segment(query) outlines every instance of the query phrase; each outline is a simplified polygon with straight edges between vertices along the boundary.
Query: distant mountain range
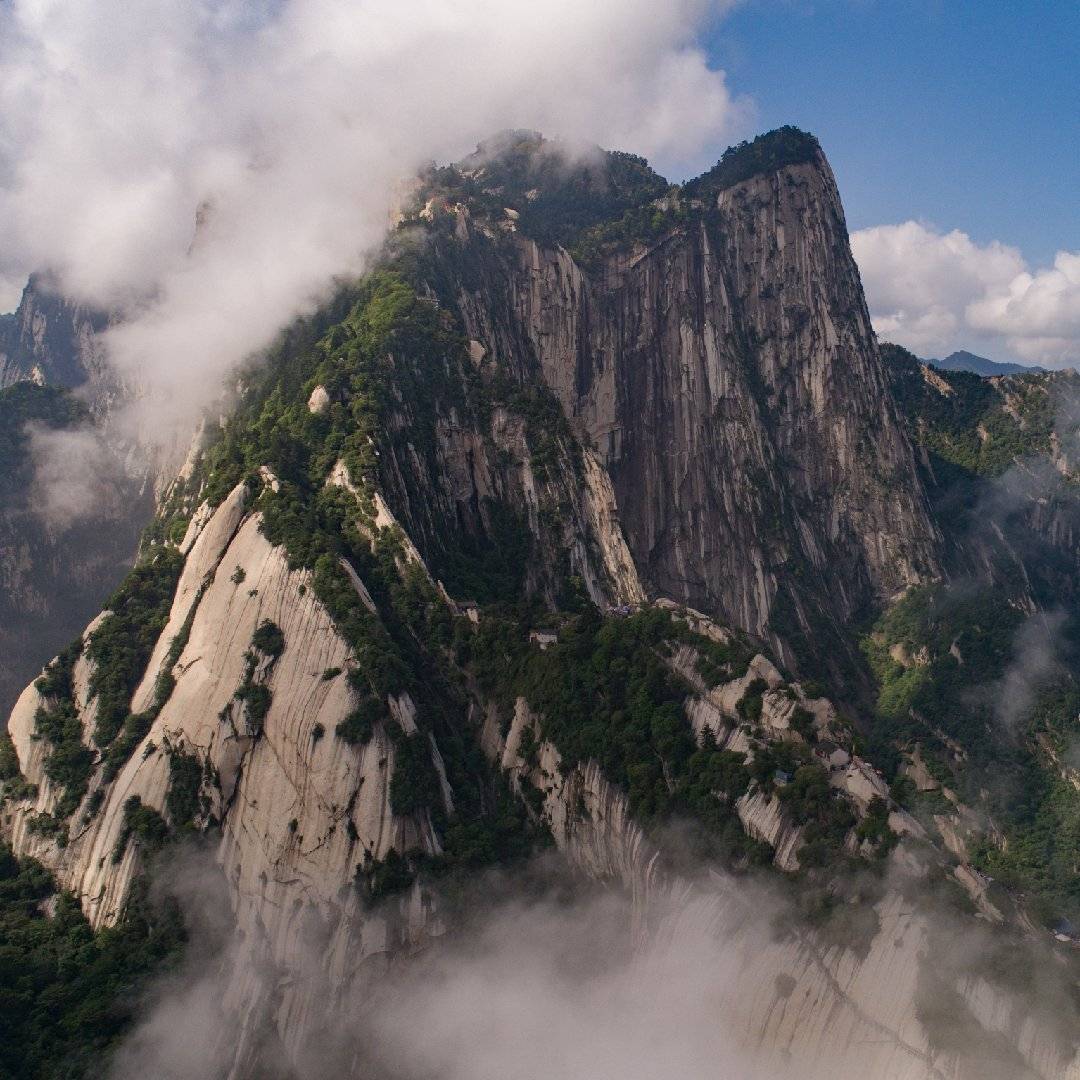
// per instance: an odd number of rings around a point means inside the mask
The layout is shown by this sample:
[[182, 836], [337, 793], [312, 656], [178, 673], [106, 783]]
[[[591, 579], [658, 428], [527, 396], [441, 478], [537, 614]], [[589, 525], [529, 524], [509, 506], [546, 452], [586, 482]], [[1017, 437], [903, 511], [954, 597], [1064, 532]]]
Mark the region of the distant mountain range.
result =
[[932, 359], [927, 362], [937, 368], [947, 371], [963, 371], [970, 372], [983, 376], [999, 376], [1021, 374], [1034, 371], [1039, 372], [1046, 370], [1033, 365], [1026, 365], [1008, 362], [997, 362], [967, 351], [955, 351], [943, 359]]

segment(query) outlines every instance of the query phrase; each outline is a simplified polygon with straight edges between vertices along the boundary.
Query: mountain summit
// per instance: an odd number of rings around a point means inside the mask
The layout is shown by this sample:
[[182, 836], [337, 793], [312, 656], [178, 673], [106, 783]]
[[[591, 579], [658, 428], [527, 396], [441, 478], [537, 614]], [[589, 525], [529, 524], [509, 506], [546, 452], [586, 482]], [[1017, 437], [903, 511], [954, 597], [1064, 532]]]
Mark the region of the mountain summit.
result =
[[[813, 137], [786, 127], [733, 150], [698, 180], [662, 192], [642, 160], [613, 154], [559, 171], [560, 156], [541, 142], [518, 142], [484, 165], [443, 171], [423, 191], [425, 202], [415, 219], [455, 225], [453, 244], [441, 246], [450, 301], [460, 306], [466, 332], [496, 364], [542, 380], [555, 393], [577, 437], [591, 447], [611, 478], [626, 538], [646, 589], [699, 608], [770, 641], [787, 663], [819, 649], [834, 659], [841, 650], [828, 628], [937, 570], [937, 531], [926, 514], [910, 447], [891, 399], [864, 303], [831, 170]], [[462, 273], [482, 267], [483, 281], [473, 302]], [[492, 245], [491, 234], [514, 235], [513, 245]]]
[[[125, 987], [184, 936], [146, 882], [191, 898], [182, 852], [202, 851], [198, 885], [227, 907], [230, 934], [193, 976], [220, 1007], [198, 1039], [224, 1076], [425, 1076], [420, 1023], [389, 1063], [370, 1027], [419, 970], [423, 982], [494, 892], [547, 873], [535, 854], [553, 846], [565, 871], [626, 896], [625, 938], [722, 957], [683, 1000], [707, 999], [734, 1055], [772, 1075], [893, 1077], [899, 1080], [1077, 1076], [1075, 953], [1062, 919], [1080, 918], [1070, 842], [1080, 815], [1070, 748], [1078, 696], [1067, 674], [1078, 548], [1073, 381], [1055, 375], [987, 381], [936, 371], [899, 349], [883, 357], [872, 331], [832, 172], [814, 137], [787, 127], [729, 151], [702, 178], [673, 187], [633, 154], [573, 151], [531, 132], [512, 132], [418, 178], [376, 268], [287, 332], [245, 378], [236, 411], [212, 429], [161, 500], [135, 568], [90, 625], [18, 698], [4, 755], [3, 833], [20, 859], [37, 859], [79, 902], [87, 941], [125, 940]], [[96, 1036], [91, 1021], [41, 1041], [78, 1060]], [[42, 935], [54, 924], [24, 903], [16, 915]], [[123, 1005], [96, 997], [79, 1016], [113, 1015]], [[122, 963], [102, 945], [101, 971], [114, 975]], [[71, 993], [59, 974], [41, 994]], [[16, 1003], [36, 1018], [35, 990]]]

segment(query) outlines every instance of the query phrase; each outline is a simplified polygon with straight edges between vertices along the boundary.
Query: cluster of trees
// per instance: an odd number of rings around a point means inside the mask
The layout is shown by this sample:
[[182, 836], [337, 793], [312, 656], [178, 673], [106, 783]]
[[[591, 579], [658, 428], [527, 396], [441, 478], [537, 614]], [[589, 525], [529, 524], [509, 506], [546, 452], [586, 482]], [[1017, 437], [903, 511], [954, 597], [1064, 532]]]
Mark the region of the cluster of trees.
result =
[[970, 372], [935, 371], [936, 377], [946, 383], [952, 393], [944, 394], [923, 379], [918, 358], [898, 345], [883, 343], [881, 348], [895, 395], [917, 438], [940, 463], [979, 477], [999, 477], [1019, 459], [1049, 452], [1056, 414], [1066, 402], [1054, 392], [1054, 385], [1041, 373], [1011, 377], [1007, 383], [1008, 404], [1002, 391], [985, 378]]
[[490, 613], [458, 642], [458, 659], [474, 673], [480, 685], [508, 717], [514, 699], [520, 694], [541, 718], [541, 736], [557, 746], [565, 767], [596, 760], [609, 780], [627, 793], [636, 818], [654, 826], [675, 817], [698, 824], [695, 842], [700, 854], [730, 860], [769, 861], [771, 849], [746, 837], [732, 804], [747, 790], [752, 776], [742, 754], [696, 743], [683, 705], [691, 690], [665, 660], [679, 642], [691, 643], [715, 680], [746, 671], [746, 645], [736, 640], [726, 647], [697, 634], [665, 610], [650, 608], [625, 617], [604, 617], [591, 606], [575, 616], [563, 616], [557, 642], [542, 650], [529, 645], [523, 626], [529, 623], [517, 612]]
[[694, 642], [697, 655], [696, 666], [697, 672], [708, 687], [713, 687], [723, 682], [742, 677], [746, 672], [755, 652], [744, 638], [734, 635], [727, 643], [721, 643], [710, 638], [700, 637]]
[[151, 806], [145, 805], [139, 795], [131, 795], [125, 802], [123, 808], [123, 826], [113, 850], [113, 862], [118, 865], [122, 860], [130, 841], [134, 839], [140, 842], [142, 851], [149, 856], [161, 850], [173, 836], [168, 824], [160, 812]]
[[[934, 584], [913, 590], [880, 618], [862, 644], [878, 684], [877, 710], [866, 730], [872, 759], [895, 771], [901, 749], [918, 749], [931, 774], [975, 805], [986, 805], [1008, 840], [1004, 845], [988, 840], [974, 846], [972, 860], [995, 879], [1021, 893], [1048, 923], [1068, 912], [1070, 918], [1080, 917], [1080, 883], [1075, 874], [1075, 850], [1080, 838], [1080, 799], [1068, 783], [1057, 776], [1057, 766], [1042, 760], [1034, 739], [1038, 734], [1065, 748], [1080, 736], [1080, 693], [1064, 667], [1033, 688], [1032, 706], [1007, 725], [995, 714], [998, 682], [1014, 660], [1016, 634], [1025, 618], [1001, 590], [971, 583], [950, 588]], [[894, 783], [894, 791], [918, 813], [951, 810], [936, 794], [917, 796], [910, 786]], [[1067, 656], [1075, 653], [1068, 623], [1058, 641]], [[891, 652], [899, 644], [910, 659], [907, 665], [895, 659]]]
[[45, 701], [35, 712], [35, 732], [49, 744], [49, 753], [45, 763], [45, 775], [62, 792], [54, 816], [59, 820], [70, 817], [86, 793], [96, 757], [82, 742], [82, 722], [75, 704], [72, 677], [75, 664], [81, 652], [81, 640], [65, 649], [46, 669], [34, 686]]
[[775, 130], [728, 148], [713, 168], [684, 186], [683, 193], [687, 198], [701, 198], [728, 188], [760, 174], [776, 171], [781, 168], [815, 161], [821, 152], [818, 140], [812, 135], [789, 124]]
[[144, 672], [154, 645], [166, 624], [171, 603], [183, 563], [179, 550], [172, 546], [152, 547], [105, 604], [108, 614], [87, 641], [86, 650], [93, 667], [89, 684], [89, 697], [97, 701], [94, 742], [103, 749], [107, 748], [119, 734], [130, 711], [131, 698]]
[[[31, 1080], [101, 1074], [104, 1059], [131, 1024], [134, 1006], [148, 976], [178, 959], [185, 938], [181, 917], [173, 904], [153, 905], [139, 888], [121, 924], [94, 934], [72, 895], [59, 892], [47, 871], [34, 860], [17, 860], [5, 844], [0, 847], [0, 1075]], [[54, 905], [51, 914], [44, 914], [46, 901]]]
[[[393, 453], [395, 439], [408, 440], [407, 455], [436, 455], [436, 418], [453, 406], [462, 417], [490, 405], [492, 394], [508, 387], [474, 387], [476, 401], [462, 398], [460, 380], [447, 377], [448, 364], [471, 371], [461, 334], [437, 306], [420, 297], [410, 280], [396, 268], [373, 273], [351, 291], [348, 307], [301, 346], [283, 347], [253, 379], [250, 391], [204, 464], [208, 489], [218, 500], [245, 478], [255, 494], [266, 538], [284, 549], [291, 568], [310, 570], [310, 586], [354, 655], [347, 675], [354, 706], [336, 726], [335, 736], [356, 746], [368, 742], [381, 724], [396, 746], [390, 803], [398, 814], [429, 814], [442, 837], [444, 852], [438, 859], [394, 856], [386, 867], [365, 859], [357, 878], [368, 899], [382, 897], [416, 877], [450, 874], [455, 867], [516, 858], [538, 842], [539, 834], [519, 805], [499, 792], [499, 782], [464, 727], [468, 708], [463, 693], [438, 665], [439, 651], [451, 645], [456, 621], [421, 567], [410, 562], [400, 529], [376, 528], [372, 492], [381, 454]], [[522, 523], [494, 503], [487, 508], [494, 536], [462, 546], [455, 535], [442, 538], [453, 557], [443, 560], [437, 543], [430, 557], [441, 578], [459, 594], [485, 602], [516, 596], [521, 586], [528, 534]], [[405, 692], [415, 700], [420, 731], [410, 737], [393, 722], [387, 700]], [[436, 738], [455, 797], [455, 818], [446, 819], [429, 736]], [[336, 461], [345, 461], [356, 494], [325, 482]], [[360, 600], [342, 560], [360, 576], [378, 608], [376, 616]], [[279, 644], [272, 629], [261, 627], [253, 646], [269, 656]], [[306, 403], [316, 385], [325, 387], [331, 404], [315, 414]], [[256, 474], [265, 465], [278, 478], [277, 491], [266, 488]]]
[[581, 231], [573, 240], [569, 249], [572, 256], [579, 265], [587, 269], [595, 267], [614, 253], [630, 251], [637, 245], [653, 243], [689, 220], [695, 215], [678, 197], [677, 191], [672, 193], [667, 202], [652, 202], [629, 209], [618, 218], [604, 221]]
[[816, 160], [821, 150], [815, 137], [788, 125], [728, 149], [712, 169], [679, 189], [656, 174], [642, 157], [620, 152], [598, 152], [594, 159], [574, 159], [533, 132], [511, 132], [485, 147], [465, 168], [450, 166], [428, 170], [421, 189], [424, 202], [432, 197], [449, 205], [464, 203], [474, 212], [501, 221], [507, 207], [517, 213], [516, 228], [543, 245], [564, 245], [581, 265], [591, 267], [612, 253], [655, 240], [697, 214], [690, 203], [757, 175], [787, 166]]
[[423, 194], [442, 198], [451, 204], [463, 201], [475, 211], [501, 221], [506, 207], [518, 212], [517, 228], [540, 243], [570, 247], [583, 232], [604, 222], [619, 220], [627, 213], [664, 195], [670, 187], [665, 180], [653, 171], [644, 158], [624, 152], [598, 151], [594, 158], [583, 159], [545, 141], [535, 132], [514, 132], [482, 148], [481, 172], [452, 166], [431, 170], [424, 178]]

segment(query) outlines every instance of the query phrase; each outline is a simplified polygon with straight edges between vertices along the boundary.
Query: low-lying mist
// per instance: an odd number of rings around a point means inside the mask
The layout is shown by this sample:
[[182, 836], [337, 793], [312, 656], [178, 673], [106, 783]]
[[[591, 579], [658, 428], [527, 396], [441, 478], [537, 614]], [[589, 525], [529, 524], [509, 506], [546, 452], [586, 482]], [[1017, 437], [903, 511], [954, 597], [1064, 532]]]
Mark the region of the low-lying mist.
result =
[[[798, 911], [798, 895], [775, 878], [706, 873], [697, 881], [658, 889], [644, 905], [615, 888], [585, 883], [551, 854], [515, 875], [487, 875], [439, 900], [447, 932], [400, 952], [386, 965], [357, 957], [355, 981], [334, 988], [318, 979], [323, 966], [315, 935], [285, 972], [268, 967], [257, 941], [243, 940], [232, 930], [228, 891], [212, 859], [204, 854], [175, 859], [157, 885], [179, 895], [192, 927], [185, 966], [153, 989], [141, 1022], [116, 1057], [110, 1079], [271, 1076], [305, 1080], [334, 1076], [394, 1080], [651, 1080], [815, 1080], [829, 1077], [1009, 1080], [1045, 1075], [1030, 1069], [1014, 1045], [1024, 1017], [1033, 1017], [1064, 1045], [1076, 1031], [1062, 972], [1036, 946], [988, 929], [934, 897], [919, 860], [905, 854], [861, 882], [853, 879], [841, 906], [865, 907], [812, 928]], [[302, 1020], [282, 1007], [281, 989], [311, 978], [311, 1008]], [[258, 1008], [243, 1015], [227, 1006], [257, 986]], [[285, 1037], [295, 1054], [288, 1065], [279, 1025], [306, 1027]], [[397, 900], [373, 916], [394, 918]], [[1020, 1006], [1008, 1006], [1009, 990], [1022, 994]]]

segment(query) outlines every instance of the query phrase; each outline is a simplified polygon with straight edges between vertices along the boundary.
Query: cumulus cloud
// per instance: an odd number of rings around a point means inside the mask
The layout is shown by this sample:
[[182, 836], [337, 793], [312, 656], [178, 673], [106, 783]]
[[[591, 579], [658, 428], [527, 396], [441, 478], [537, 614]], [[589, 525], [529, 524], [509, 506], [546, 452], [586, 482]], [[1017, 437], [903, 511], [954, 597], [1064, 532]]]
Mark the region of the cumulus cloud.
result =
[[978, 331], [1005, 336], [1024, 358], [1045, 361], [1053, 366], [1075, 364], [1080, 360], [1080, 253], [1057, 252], [1053, 267], [1018, 274], [1005, 287], [991, 292], [983, 298], [972, 302], [967, 313], [970, 323]]
[[908, 221], [901, 224], [876, 226], [855, 232], [851, 237], [876, 331], [883, 338], [902, 344], [922, 356], [941, 357], [956, 349], [984, 349], [993, 357], [1010, 356], [1049, 367], [1062, 367], [1080, 364], [1080, 253], [1058, 252], [1053, 267], [1032, 269], [1018, 250], [995, 241], [981, 246], [960, 230], [944, 233], [919, 222]]
[[[714, 161], [721, 146], [745, 131], [748, 112], [694, 42], [700, 28], [728, 5], [726, 0], [678, 0], [659, 6], [644, 0], [532, 0], [123, 0], [13, 0], [0, 9], [0, 278], [13, 289], [34, 269], [52, 268], [67, 293], [124, 315], [107, 342], [114, 361], [158, 408], [150, 427], [190, 422], [231, 366], [267, 342], [276, 330], [325, 294], [335, 276], [356, 272], [383, 235], [396, 185], [427, 160], [456, 158], [497, 129], [518, 126], [644, 153], [677, 176]], [[205, 224], [193, 237], [197, 212]]]

